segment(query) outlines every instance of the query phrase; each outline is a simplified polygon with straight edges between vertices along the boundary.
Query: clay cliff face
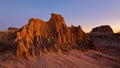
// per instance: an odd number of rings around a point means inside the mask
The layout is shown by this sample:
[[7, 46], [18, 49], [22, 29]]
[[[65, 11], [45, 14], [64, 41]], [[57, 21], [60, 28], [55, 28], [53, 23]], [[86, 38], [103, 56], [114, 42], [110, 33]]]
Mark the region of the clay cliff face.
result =
[[[107, 43], [103, 43], [108, 41], [109, 43], [112, 39], [113, 33], [114, 35], [112, 28], [108, 25], [103, 25], [98, 27], [93, 28], [91, 32], [90, 33], [91, 38], [94, 43], [95, 46], [103, 45], [107, 45]], [[97, 49], [101, 49], [99, 48], [101, 47], [97, 48]]]
[[91, 33], [90, 34], [91, 40], [92, 40], [94, 44], [94, 48], [98, 51], [109, 54], [109, 55], [113, 55], [119, 57], [119, 53], [120, 55], [119, 51], [120, 47], [119, 48], [120, 40], [119, 42], [120, 38], [120, 36], [119, 38], [120, 34], [118, 33], [113, 33], [113, 32], [112, 28], [108, 25], [104, 25], [104, 26], [97, 27], [92, 29]]
[[26, 25], [19, 29], [10, 27], [8, 30], [0, 32], [0, 51], [2, 52], [4, 51], [11, 52], [17, 56], [19, 57], [28, 58], [31, 56], [41, 55], [43, 53], [47, 53], [62, 52], [67, 52], [73, 49], [77, 49], [80, 50], [85, 51], [89, 49], [102, 50], [103, 52], [105, 46], [109, 46], [115, 43], [117, 43], [116, 45], [120, 42], [118, 42], [120, 34], [114, 34], [110, 26], [106, 25], [94, 28], [92, 30], [90, 33], [86, 33], [82, 30], [81, 26], [74, 27], [76, 26], [67, 27], [67, 26], [65, 23], [64, 19], [61, 15], [57, 14], [51, 14], [51, 16], [50, 20], [46, 22], [42, 20], [38, 19], [31, 18]]
[[50, 20], [46, 22], [42, 20], [38, 19], [31, 18], [28, 22], [29, 23], [25, 25], [21, 28], [20, 29], [11, 27], [4, 31], [0, 31], [0, 68], [10, 68], [8, 67], [17, 68], [62, 68], [70, 67], [75, 68], [88, 68], [86, 67], [93, 68], [112, 68], [120, 68], [120, 40], [120, 33], [114, 33], [109, 25], [105, 25], [94, 28], [92, 30], [90, 33], [86, 33], [82, 30], [81, 26], [75, 26], [67, 27], [66, 23], [65, 23], [64, 19], [61, 15], [57, 14], [51, 14], [51, 16]]
[[108, 25], [104, 25], [97, 27], [93, 28], [91, 32], [108, 32], [113, 33], [113, 32], [112, 28]]
[[12, 27], [8, 28], [8, 30], [0, 31], [0, 52], [2, 53], [3, 52], [7, 52], [5, 51], [10, 52], [10, 51], [15, 52], [13, 50], [17, 49], [16, 48], [15, 44], [16, 46], [16, 44], [14, 40], [16, 39], [16, 33], [18, 29], [19, 28], [15, 28]]
[[80, 26], [76, 27], [75, 26], [67, 27], [67, 25], [65, 23], [64, 19], [61, 15], [57, 14], [51, 14], [51, 17], [49, 21], [45, 22], [39, 19], [34, 19], [32, 18], [30, 19], [28, 24], [24, 26], [17, 32], [17, 36], [16, 41], [18, 43], [16, 51], [17, 56], [23, 56], [23, 55], [28, 58], [28, 57], [32, 55], [32, 56], [35, 55], [40, 55], [41, 52], [52, 52], [50, 53], [55, 52], [68, 51], [72, 49], [80, 49], [84, 50], [86, 46], [85, 45], [85, 34], [83, 30], [82, 30]]
[[112, 36], [113, 35], [113, 31], [111, 27], [108, 25], [104, 25], [97, 27], [93, 28], [91, 32], [90, 33], [91, 35], [95, 37], [96, 35], [96, 37], [99, 36]]
[[102, 25], [104, 26], [100, 26], [92, 29], [92, 32], [91, 30], [90, 34], [92, 38], [92, 39], [96, 41], [96, 39], [101, 39], [99, 38], [103, 39], [106, 38], [104, 39], [112, 37], [114, 33], [113, 32], [112, 28], [108, 25]]

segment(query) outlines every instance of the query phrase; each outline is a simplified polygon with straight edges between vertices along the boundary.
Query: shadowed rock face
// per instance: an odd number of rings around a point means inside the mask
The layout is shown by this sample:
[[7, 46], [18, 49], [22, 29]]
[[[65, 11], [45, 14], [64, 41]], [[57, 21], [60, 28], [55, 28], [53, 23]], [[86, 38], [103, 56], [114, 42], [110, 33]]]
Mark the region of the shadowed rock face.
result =
[[93, 28], [91, 32], [108, 32], [113, 33], [113, 32], [112, 28], [108, 25], [104, 25], [97, 27]]
[[112, 39], [113, 33], [114, 35], [112, 28], [108, 25], [104, 25], [97, 27], [93, 28], [91, 32], [90, 33], [91, 38], [94, 42], [96, 45], [96, 41], [98, 45], [98, 42], [102, 42], [99, 40], [103, 40], [108, 39], [110, 42], [111, 40], [109, 39]]
[[114, 33], [113, 32], [112, 28], [108, 25], [105, 25], [101, 26], [93, 28], [91, 32], [90, 33], [90, 34], [92, 38], [92, 39], [96, 41], [96, 39], [102, 38], [100, 39], [104, 38], [102, 39], [107, 38], [109, 38], [109, 40], [111, 36], [112, 37]]
[[[0, 31], [0, 52], [2, 53], [8, 51], [6, 52], [11, 52], [12, 49], [12, 51], [15, 50], [16, 48], [15, 44], [16, 45], [15, 41], [16, 37], [16, 33], [18, 29], [19, 28], [15, 28], [12, 27], [8, 28], [8, 30]], [[14, 52], [15, 52], [16, 51], [14, 51]]]
[[112, 28], [108, 25], [104, 25], [104, 26], [97, 27], [92, 29], [91, 34], [90, 32], [90, 36], [94, 44], [94, 48], [98, 51], [109, 54], [109, 55], [113, 55], [118, 57], [119, 55], [117, 54], [120, 54], [119, 51], [120, 47], [119, 43], [120, 45], [120, 40], [119, 42], [120, 38], [120, 34], [118, 33], [113, 33], [113, 32]]
[[67, 27], [67, 25], [66, 25], [64, 20], [62, 16], [57, 14], [51, 14], [51, 17], [49, 21], [47, 22], [45, 22], [39, 19], [34, 19], [32, 18], [30, 19], [28, 24], [24, 26], [17, 32], [17, 36], [16, 41], [18, 44], [16, 52], [17, 50], [17, 56], [21, 56], [25, 55], [27, 58], [31, 55], [38, 55], [42, 52], [55, 52], [68, 51], [72, 49], [80, 49], [80, 47], [83, 51], [84, 50], [86, 49], [85, 42], [85, 34], [82, 30], [80, 26], [76, 27], [75, 26]]

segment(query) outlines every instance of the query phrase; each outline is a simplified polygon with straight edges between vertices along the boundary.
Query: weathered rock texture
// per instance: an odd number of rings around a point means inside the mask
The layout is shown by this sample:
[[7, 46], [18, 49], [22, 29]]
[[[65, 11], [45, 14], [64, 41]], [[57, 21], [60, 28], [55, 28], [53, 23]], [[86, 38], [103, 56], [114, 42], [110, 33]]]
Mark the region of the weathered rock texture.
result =
[[83, 30], [82, 30], [80, 26], [76, 27], [75, 26], [67, 27], [67, 25], [66, 25], [64, 20], [62, 16], [57, 14], [51, 14], [51, 17], [49, 21], [47, 22], [45, 22], [39, 19], [34, 19], [32, 18], [30, 19], [28, 24], [24, 26], [17, 32], [17, 36], [16, 41], [18, 43], [17, 50], [17, 56], [21, 56], [23, 55], [27, 57], [29, 57], [31, 55], [38, 55], [42, 52], [53, 52], [64, 51], [68, 51], [72, 49], [78, 49], [85, 50], [87, 46], [85, 45], [87, 41], [85, 38], [85, 34]]
[[91, 33], [90, 31], [90, 36], [91, 38], [94, 43], [95, 48], [98, 50], [99, 50], [101, 45], [107, 45], [107, 41], [110, 42], [114, 33], [113, 32], [112, 28], [108, 25], [103, 25], [92, 29]]
[[16, 48], [15, 44], [16, 46], [15, 40], [17, 36], [16, 37], [16, 33], [18, 29], [19, 28], [15, 28], [12, 27], [8, 28], [8, 30], [2, 31], [0, 31], [0, 52], [2, 53], [6, 51], [10, 52], [9, 51], [16, 52], [14, 51], [13, 50], [15, 50]]
[[104, 25], [97, 27], [93, 28], [91, 32], [108, 32], [113, 33], [113, 32], [112, 28], [108, 25]]
[[92, 29], [91, 33], [90, 34], [91, 40], [92, 40], [94, 44], [94, 48], [98, 51], [109, 54], [109, 55], [113, 55], [119, 57], [119, 56], [120, 52], [119, 54], [120, 44], [119, 46], [120, 42], [119, 39], [120, 41], [120, 36], [119, 38], [120, 34], [118, 33], [113, 33], [113, 32], [112, 28], [108, 25], [102, 25], [104, 26], [97, 27]]
[[113, 31], [111, 27], [108, 25], [101, 25], [103, 26], [96, 27], [92, 29], [91, 34], [91, 35], [98, 36], [112, 36], [113, 35]]
[[21, 28], [20, 29], [11, 27], [4, 31], [0, 31], [0, 68], [29, 68], [62, 68], [85, 68], [89, 67], [90, 68], [120, 68], [120, 40], [120, 33], [114, 33], [109, 25], [106, 25], [94, 28], [93, 29], [90, 33], [85, 33], [80, 26], [74, 27], [76, 26], [67, 27], [64, 20], [62, 16], [58, 14], [51, 14], [51, 16], [50, 20], [46, 22], [39, 19], [37, 19], [31, 18], [27, 24]]
[[61, 15], [57, 14], [51, 14], [51, 16], [50, 20], [46, 22], [42, 20], [38, 19], [31, 18], [27, 24], [21, 28], [20, 29], [11, 27], [7, 30], [5, 31], [1, 31], [0, 34], [0, 51], [3, 52], [11, 52], [16, 55], [16, 56], [21, 57], [29, 58], [31, 56], [40, 55], [43, 53], [44, 53], [63, 52], [61, 53], [69, 51], [73, 49], [77, 49], [80, 50], [85, 51], [89, 49], [93, 49], [100, 50], [102, 49], [104, 45], [107, 46], [111, 45], [111, 43], [116, 43], [116, 40], [118, 43], [119, 38], [119, 34], [114, 34], [110, 26], [108, 25], [106, 25], [94, 28], [93, 29], [91, 32], [92, 33], [86, 33], [82, 30], [81, 26], [74, 27], [76, 26], [67, 27], [67, 26], [65, 23], [64, 19]]

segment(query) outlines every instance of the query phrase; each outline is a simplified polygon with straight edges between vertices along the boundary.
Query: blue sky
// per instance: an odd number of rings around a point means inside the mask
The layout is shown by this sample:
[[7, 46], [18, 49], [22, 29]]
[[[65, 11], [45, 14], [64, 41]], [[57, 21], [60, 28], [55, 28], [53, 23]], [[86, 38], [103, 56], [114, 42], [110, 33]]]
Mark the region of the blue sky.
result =
[[120, 0], [0, 0], [0, 30], [6, 29], [11, 26], [15, 27], [19, 27], [19, 28], [28, 23], [29, 18], [39, 18], [45, 21], [48, 21], [50, 17], [51, 13], [56, 13], [61, 14], [64, 18], [68, 26], [73, 25], [81, 25], [81, 26], [85, 32], [91, 31], [91, 29], [97, 26], [104, 25], [109, 25], [116, 31], [120, 30]]

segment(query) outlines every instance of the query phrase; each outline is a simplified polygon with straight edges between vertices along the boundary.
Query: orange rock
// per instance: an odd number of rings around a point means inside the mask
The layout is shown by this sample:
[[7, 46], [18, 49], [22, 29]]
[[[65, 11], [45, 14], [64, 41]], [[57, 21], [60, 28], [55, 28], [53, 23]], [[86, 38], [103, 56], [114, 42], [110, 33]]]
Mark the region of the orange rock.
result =
[[[20, 42], [19, 40], [17, 55], [21, 55], [23, 54], [20, 54], [24, 52], [29, 56], [29, 54], [36, 54], [37, 56], [37, 53], [41, 53], [41, 51], [50, 52], [57, 52], [59, 50], [64, 51], [68, 51], [68, 50], [76, 48], [82, 45], [82, 42], [84, 42], [84, 37], [85, 33], [82, 30], [80, 26], [76, 27], [74, 26], [70, 27], [66, 27], [68, 26], [66, 25], [64, 19], [61, 15], [57, 14], [51, 14], [51, 17], [49, 21], [45, 22], [41, 20], [37, 19], [30, 18], [29, 23], [21, 28], [20, 33], [17, 37], [20, 38], [22, 38]], [[30, 53], [31, 51], [35, 53]], [[19, 51], [20, 53], [18, 53]], [[24, 50], [21, 50], [22, 49]]]

